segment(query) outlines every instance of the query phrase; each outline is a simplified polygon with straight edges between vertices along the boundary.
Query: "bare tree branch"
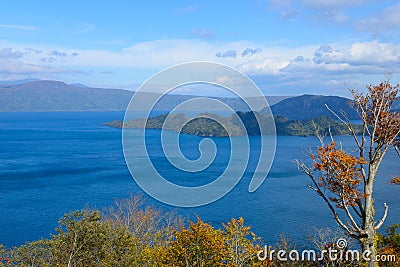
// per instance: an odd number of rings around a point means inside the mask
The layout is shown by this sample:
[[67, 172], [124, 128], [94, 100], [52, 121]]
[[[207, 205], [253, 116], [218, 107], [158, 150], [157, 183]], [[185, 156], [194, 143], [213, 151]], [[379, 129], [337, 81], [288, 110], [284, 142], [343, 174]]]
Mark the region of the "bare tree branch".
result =
[[396, 151], [399, 157], [400, 157], [400, 147], [396, 145], [395, 147], [395, 151]]
[[[314, 187], [310, 185], [307, 186], [319, 194], [321, 196], [328, 206], [332, 213], [337, 223], [352, 237], [357, 239], [360, 236], [355, 233], [347, 226], [343, 223], [335, 209], [328, 199], [319, 187], [317, 182], [312, 174], [311, 170], [303, 163], [302, 163], [296, 159], [295, 161], [299, 169], [300, 169], [306, 174], [310, 177], [314, 185]], [[362, 232], [359, 233], [362, 234]]]
[[357, 231], [357, 232], [361, 233], [362, 231], [358, 225], [355, 221], [347, 206], [347, 204], [346, 204], [344, 199], [342, 195], [341, 197], [341, 202], [344, 209], [351, 222], [353, 226]]
[[386, 219], [388, 211], [388, 207], [386, 203], [384, 203], [385, 211], [384, 209], [384, 214], [381, 220], [379, 221], [378, 222], [376, 226], [375, 225], [375, 230], [378, 230], [383, 224]]
[[337, 119], [338, 119], [345, 125], [353, 136], [354, 140], [355, 140], [358, 147], [360, 148], [361, 146], [358, 139], [355, 131], [353, 127], [348, 118], [346, 113], [342, 111], [341, 114], [345, 117], [346, 121], [335, 112], [331, 109], [329, 107], [326, 103], [325, 106]]

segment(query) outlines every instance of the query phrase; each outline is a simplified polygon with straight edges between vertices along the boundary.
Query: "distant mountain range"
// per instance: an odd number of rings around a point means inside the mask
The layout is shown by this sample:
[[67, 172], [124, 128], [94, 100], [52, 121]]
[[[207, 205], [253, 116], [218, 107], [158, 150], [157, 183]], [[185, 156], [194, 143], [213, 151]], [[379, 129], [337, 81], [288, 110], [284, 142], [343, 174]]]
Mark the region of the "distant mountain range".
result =
[[[134, 92], [129, 90], [113, 89], [91, 88], [81, 84], [67, 84], [63, 82], [56, 81], [36, 80], [32, 81], [28, 79], [28, 82], [18, 81], [0, 83], [0, 112], [11, 112], [18, 111], [22, 112], [53, 111], [110, 111], [125, 110]], [[180, 95], [168, 94], [162, 98], [155, 108], [157, 110], [168, 110], [172, 107], [186, 100], [196, 97], [192, 95]], [[227, 104], [236, 110], [249, 110], [244, 102], [238, 98], [218, 97], [216, 98]], [[274, 104], [286, 98], [285, 96], [268, 96], [267, 99], [270, 104]]]
[[119, 90], [79, 87], [56, 81], [34, 81], [31, 82], [13, 85], [0, 85], [0, 111], [101, 111], [124, 110], [129, 102], [132, 95], [132, 91], [123, 90]]
[[0, 81], [0, 85], [16, 85], [30, 82], [39, 81], [41, 80], [37, 78], [28, 78], [26, 79], [18, 80], [14, 80]]
[[[115, 89], [92, 88], [82, 84], [67, 84], [63, 82], [32, 79], [0, 82], [0, 112], [27, 112], [50, 111], [120, 111], [125, 110], [134, 92], [129, 90]], [[310, 119], [322, 116], [332, 116], [325, 106], [326, 103], [332, 110], [338, 112], [343, 109], [348, 115], [350, 119], [358, 119], [357, 114], [350, 105], [350, 100], [344, 97], [332, 96], [307, 95], [293, 97], [285, 96], [265, 96], [268, 102], [274, 115], [278, 115], [286, 117], [290, 119]], [[157, 105], [154, 109], [162, 111], [168, 110], [172, 107], [186, 100], [196, 97], [192, 95], [179, 95], [167, 94]], [[248, 111], [248, 108], [243, 101], [238, 98], [217, 97], [215, 98], [227, 104], [237, 111]], [[394, 103], [394, 109], [400, 110], [400, 102], [399, 100]]]

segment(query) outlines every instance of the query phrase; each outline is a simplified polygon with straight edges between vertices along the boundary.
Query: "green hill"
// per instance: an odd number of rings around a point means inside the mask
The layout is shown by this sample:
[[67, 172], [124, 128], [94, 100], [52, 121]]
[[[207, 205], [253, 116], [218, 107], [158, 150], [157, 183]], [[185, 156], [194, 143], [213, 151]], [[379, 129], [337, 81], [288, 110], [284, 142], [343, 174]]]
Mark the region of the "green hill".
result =
[[338, 113], [342, 110], [347, 114], [349, 118], [354, 120], [358, 119], [358, 115], [356, 111], [351, 107], [351, 100], [343, 97], [335, 96], [307, 95], [300, 96], [289, 98], [283, 100], [278, 103], [271, 106], [272, 113], [276, 116], [283, 116], [292, 119], [311, 119], [319, 117], [324, 116], [335, 118], [333, 114], [327, 109], [325, 105], [328, 105], [330, 109]]
[[[200, 114], [196, 117], [191, 119], [187, 117], [182, 113], [170, 115], [169, 124], [163, 125], [169, 115], [165, 114], [150, 118], [148, 120], [142, 119], [138, 119], [126, 122], [118, 121], [106, 122], [104, 125], [117, 128], [137, 128], [160, 129], [173, 130], [185, 134], [189, 134], [202, 136], [223, 137], [227, 136], [230, 131], [231, 136], [258, 135], [263, 131], [265, 134], [273, 134], [273, 127], [269, 124], [273, 121], [265, 115], [253, 112], [237, 112], [238, 116], [243, 123], [244, 129], [235, 116], [223, 117], [213, 114], [208, 113], [204, 114]], [[276, 135], [305, 136], [315, 135], [317, 131], [323, 134], [329, 134], [330, 131], [333, 135], [348, 135], [349, 133], [346, 127], [342, 125], [337, 121], [329, 117], [324, 116], [308, 120], [295, 120], [280, 116], [274, 117], [276, 131]], [[256, 115], [261, 122], [262, 131], [257, 123]], [[355, 126], [357, 132], [361, 132], [361, 125]]]

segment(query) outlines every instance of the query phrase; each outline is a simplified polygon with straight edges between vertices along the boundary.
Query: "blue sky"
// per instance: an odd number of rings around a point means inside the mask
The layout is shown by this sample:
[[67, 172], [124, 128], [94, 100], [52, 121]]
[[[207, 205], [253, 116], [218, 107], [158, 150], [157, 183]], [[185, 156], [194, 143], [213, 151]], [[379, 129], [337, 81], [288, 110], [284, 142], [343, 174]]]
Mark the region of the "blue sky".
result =
[[90, 86], [116, 88], [134, 89], [152, 75], [168, 66], [194, 60], [220, 62], [236, 68], [251, 77], [267, 95], [289, 95], [306, 93], [348, 95], [346, 87], [362, 88], [367, 83], [375, 83], [385, 78], [385, 74], [391, 73], [393, 82], [399, 82], [400, 62], [400, 1], [354, 0], [322, 0], [282, 1], [274, 0], [218, 1], [205, 0], [199, 1], [182, 0], [178, 1], [42, 1], [9, 1], [0, 8], [0, 80], [12, 80], [33, 77], [60, 80], [70, 83], [83, 83]]

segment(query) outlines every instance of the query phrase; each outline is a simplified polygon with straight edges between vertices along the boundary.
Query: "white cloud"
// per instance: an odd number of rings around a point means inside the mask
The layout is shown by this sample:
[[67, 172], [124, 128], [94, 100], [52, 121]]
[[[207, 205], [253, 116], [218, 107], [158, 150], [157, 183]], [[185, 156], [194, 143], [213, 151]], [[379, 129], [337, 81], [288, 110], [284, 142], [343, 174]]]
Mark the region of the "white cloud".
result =
[[47, 74], [54, 73], [63, 73], [70, 72], [72, 73], [74, 71], [69, 71], [64, 69], [52, 67], [48, 67], [30, 63], [19, 60], [0, 59], [0, 74], [5, 75], [11, 75], [9, 74], [17, 75], [15, 74], [22, 75], [34, 75], [43, 73]]
[[262, 60], [252, 60], [242, 64], [238, 66], [239, 70], [249, 75], [261, 75], [268, 74], [277, 75], [279, 74], [281, 69], [287, 66], [290, 62], [289, 60], [281, 58], [266, 58]]
[[375, 41], [361, 42], [356, 42], [352, 44], [347, 48], [335, 49], [328, 45], [323, 45], [315, 52], [313, 60], [316, 63], [348, 63], [354, 65], [373, 65], [378, 66], [387, 65], [391, 66], [392, 63], [400, 63], [400, 44], [385, 43], [374, 40]]
[[237, 54], [236, 50], [228, 50], [224, 52], [218, 52], [216, 53], [216, 57], [223, 58], [236, 58]]
[[400, 72], [400, 44], [387, 43], [383, 43], [376, 41], [364, 42], [356, 42], [347, 47], [335, 48], [329, 45], [323, 45], [315, 51], [313, 58], [298, 57], [293, 60], [285, 67], [281, 71], [287, 74], [306, 73], [318, 73], [345, 74], [349, 73], [370, 74], [376, 74], [395, 73]]
[[262, 49], [260, 48], [248, 48], [244, 49], [242, 53], [241, 52], [242, 57], [249, 57], [253, 56], [262, 52]]
[[[280, 87], [291, 84], [293, 87], [297, 84], [315, 83], [319, 82], [323, 86], [338, 84], [345, 80], [350, 80], [359, 75], [382, 75], [386, 73], [400, 73], [400, 43], [380, 42], [376, 40], [367, 42], [355, 42], [347, 45], [339, 44], [299, 47], [273, 47], [245, 41], [225, 43], [211, 43], [200, 40], [190, 39], [166, 39], [147, 42], [142, 42], [118, 51], [81, 49], [81, 50], [58, 47], [37, 47], [23, 48], [23, 46], [16, 46], [6, 45], [14, 48], [0, 49], [0, 55], [3, 59], [1, 63], [0, 74], [25, 75], [38, 73], [42, 75], [58, 73], [63, 74], [69, 74], [84, 73], [73, 70], [83, 70], [91, 76], [102, 75], [100, 71], [110, 71], [114, 77], [122, 77], [121, 70], [135, 74], [135, 70], [148, 74], [172, 65], [190, 61], [216, 61], [233, 67], [252, 77], [268, 77], [270, 81], [276, 82], [275, 86]], [[223, 51], [220, 58], [215, 55], [218, 51]], [[236, 51], [236, 57], [230, 52], [223, 56], [228, 51]], [[148, 77], [138, 77], [139, 82]], [[107, 80], [112, 79], [109, 74]], [[253, 56], [248, 56], [249, 52]]]
[[3, 48], [1, 49], [0, 50], [0, 59], [14, 59], [19, 58], [23, 56], [23, 53], [19, 51], [13, 51], [13, 49], [11, 48]]
[[316, 50], [314, 54], [313, 61], [318, 64], [323, 63], [330, 63], [340, 61], [342, 60], [343, 54], [340, 50], [333, 49], [330, 45], [322, 45]]
[[400, 64], [400, 44], [384, 43], [379, 42], [375, 40], [370, 42], [357, 42], [352, 45], [349, 50], [351, 58], [351, 62], [358, 64], [372, 64], [379, 65], [383, 64], [396, 63]]

